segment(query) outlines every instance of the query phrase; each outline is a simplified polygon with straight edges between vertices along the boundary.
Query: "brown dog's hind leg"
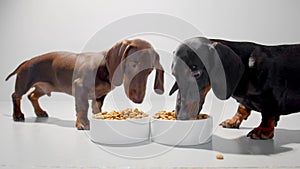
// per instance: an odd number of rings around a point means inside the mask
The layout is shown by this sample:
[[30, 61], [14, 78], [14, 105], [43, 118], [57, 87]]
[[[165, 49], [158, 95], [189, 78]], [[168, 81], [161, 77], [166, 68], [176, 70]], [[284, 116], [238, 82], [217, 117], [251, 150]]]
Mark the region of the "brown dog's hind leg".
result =
[[48, 115], [40, 106], [38, 100], [41, 96], [45, 95], [45, 94], [40, 88], [36, 87], [35, 90], [28, 95], [28, 98], [31, 102], [34, 108], [35, 113], [37, 116], [38, 117], [48, 117]]
[[13, 120], [16, 121], [24, 121], [25, 119], [24, 115], [21, 111], [21, 101], [22, 95], [18, 95], [17, 93], [13, 93], [12, 95], [13, 107]]
[[39, 104], [38, 99], [46, 94], [50, 96], [50, 93], [53, 91], [55, 91], [55, 87], [51, 84], [46, 82], [38, 82], [34, 84], [33, 87], [35, 87], [35, 90], [28, 95], [28, 98], [31, 102], [34, 108], [35, 114], [36, 112], [37, 117], [48, 117], [48, 114], [41, 108]]
[[262, 121], [260, 125], [252, 130], [252, 131], [247, 134], [247, 137], [249, 137], [253, 139], [272, 139], [274, 135], [274, 131], [275, 125], [276, 122], [275, 117], [269, 116], [271, 117], [262, 117]]
[[222, 126], [225, 128], [239, 128], [239, 127], [242, 122], [242, 121], [247, 119], [251, 112], [251, 110], [247, 108], [240, 104], [236, 113], [231, 119], [228, 119], [224, 121], [219, 125]]

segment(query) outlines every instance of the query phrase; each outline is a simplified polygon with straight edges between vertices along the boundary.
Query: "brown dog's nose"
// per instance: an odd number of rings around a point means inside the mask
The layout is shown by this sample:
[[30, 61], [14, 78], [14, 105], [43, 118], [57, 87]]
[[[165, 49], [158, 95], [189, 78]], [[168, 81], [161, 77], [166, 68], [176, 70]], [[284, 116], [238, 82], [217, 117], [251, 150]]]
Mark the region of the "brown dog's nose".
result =
[[143, 98], [136, 95], [134, 95], [132, 99], [134, 101], [132, 102], [138, 103], [142, 103], [143, 102]]
[[137, 93], [139, 93], [137, 91], [133, 89], [133, 90], [130, 91], [130, 99], [135, 103], [142, 103], [143, 101], [143, 96], [139, 96]]

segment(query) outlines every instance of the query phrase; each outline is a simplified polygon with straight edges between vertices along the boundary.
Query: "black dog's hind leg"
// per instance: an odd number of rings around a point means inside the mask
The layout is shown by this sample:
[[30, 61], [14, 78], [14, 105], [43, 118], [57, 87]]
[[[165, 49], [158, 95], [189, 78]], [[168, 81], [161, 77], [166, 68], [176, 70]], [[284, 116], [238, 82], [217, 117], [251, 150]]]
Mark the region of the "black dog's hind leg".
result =
[[255, 128], [251, 131], [248, 133], [247, 137], [249, 137], [253, 139], [272, 139], [274, 135], [274, 133], [275, 125], [277, 124], [276, 120], [277, 120], [275, 116], [269, 116], [263, 115], [268, 113], [262, 113], [262, 118], [262, 120], [259, 126]]

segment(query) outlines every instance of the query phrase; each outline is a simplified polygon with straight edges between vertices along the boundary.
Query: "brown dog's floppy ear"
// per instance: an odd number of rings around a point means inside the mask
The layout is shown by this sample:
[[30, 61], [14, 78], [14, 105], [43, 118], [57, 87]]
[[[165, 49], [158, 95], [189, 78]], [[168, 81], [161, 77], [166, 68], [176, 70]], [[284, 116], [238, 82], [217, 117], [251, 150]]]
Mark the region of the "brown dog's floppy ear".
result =
[[227, 99], [232, 95], [238, 84], [244, 72], [244, 65], [241, 59], [232, 49], [227, 46], [222, 44], [222, 43], [215, 42], [215, 43], [209, 45], [210, 57], [208, 60], [208, 64], [206, 68], [208, 72], [211, 84], [213, 90], [215, 95], [220, 99], [223, 100]]
[[123, 82], [124, 68], [124, 64], [125, 63], [121, 62], [125, 60], [132, 45], [130, 45], [129, 41], [123, 41], [121, 42], [120, 42], [115, 45], [110, 49], [109, 50], [106, 55], [106, 64], [109, 74], [109, 78], [112, 85], [116, 86], [120, 86]]
[[169, 93], [169, 97], [170, 96], [177, 90], [178, 90], [178, 86], [177, 82], [175, 82]]
[[155, 52], [155, 56], [154, 67], [156, 71], [154, 87], [155, 92], [158, 94], [163, 94], [164, 92], [164, 72], [163, 68], [160, 63], [159, 59], [159, 55]]

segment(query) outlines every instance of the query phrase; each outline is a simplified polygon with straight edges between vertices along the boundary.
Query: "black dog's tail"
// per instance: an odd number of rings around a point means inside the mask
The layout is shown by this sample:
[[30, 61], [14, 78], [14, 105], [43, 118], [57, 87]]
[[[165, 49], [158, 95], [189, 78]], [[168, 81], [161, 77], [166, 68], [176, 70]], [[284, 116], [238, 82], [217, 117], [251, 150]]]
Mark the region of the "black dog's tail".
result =
[[13, 72], [9, 74], [5, 80], [5, 81], [9, 80], [10, 77], [16, 74], [20, 67], [25, 64], [25, 63], [29, 60], [25, 61], [18, 66]]

